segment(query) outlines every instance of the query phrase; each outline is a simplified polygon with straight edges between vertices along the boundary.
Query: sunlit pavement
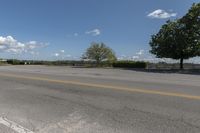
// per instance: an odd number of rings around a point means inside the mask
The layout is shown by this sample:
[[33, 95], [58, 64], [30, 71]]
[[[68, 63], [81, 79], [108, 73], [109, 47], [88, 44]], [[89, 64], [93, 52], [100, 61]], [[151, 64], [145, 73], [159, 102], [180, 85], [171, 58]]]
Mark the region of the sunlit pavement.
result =
[[200, 76], [196, 75], [190, 75], [166, 73], [147, 73], [128, 70], [110, 69], [93, 69], [79, 68], [59, 67], [37, 66], [2, 66], [0, 69], [0, 119], [0, 127], [1, 133], [77, 133], [162, 133], [200, 133], [200, 125]]

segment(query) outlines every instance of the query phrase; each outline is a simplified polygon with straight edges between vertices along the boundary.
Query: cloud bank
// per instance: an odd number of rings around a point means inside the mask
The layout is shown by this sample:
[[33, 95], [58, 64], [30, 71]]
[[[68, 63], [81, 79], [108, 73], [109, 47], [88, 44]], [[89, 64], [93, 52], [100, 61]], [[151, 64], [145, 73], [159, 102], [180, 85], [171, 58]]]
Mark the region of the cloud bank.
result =
[[15, 39], [11, 36], [5, 36], [7, 37], [0, 36], [0, 50], [4, 52], [14, 53], [15, 54], [28, 53], [32, 54], [35, 49], [47, 46], [47, 44], [39, 43], [35, 41], [31, 41], [24, 43], [21, 42]]

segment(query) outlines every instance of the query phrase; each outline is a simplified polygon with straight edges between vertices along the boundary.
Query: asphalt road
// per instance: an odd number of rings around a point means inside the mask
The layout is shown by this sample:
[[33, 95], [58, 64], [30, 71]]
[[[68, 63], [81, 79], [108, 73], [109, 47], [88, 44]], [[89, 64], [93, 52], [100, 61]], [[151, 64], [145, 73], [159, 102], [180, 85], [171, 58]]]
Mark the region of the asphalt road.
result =
[[39, 66], [0, 66], [0, 133], [200, 133], [200, 75], [190, 75], [166, 73], [157, 73], [139, 72], [130, 70], [108, 69], [97, 69], [75, 68], [61, 67]]

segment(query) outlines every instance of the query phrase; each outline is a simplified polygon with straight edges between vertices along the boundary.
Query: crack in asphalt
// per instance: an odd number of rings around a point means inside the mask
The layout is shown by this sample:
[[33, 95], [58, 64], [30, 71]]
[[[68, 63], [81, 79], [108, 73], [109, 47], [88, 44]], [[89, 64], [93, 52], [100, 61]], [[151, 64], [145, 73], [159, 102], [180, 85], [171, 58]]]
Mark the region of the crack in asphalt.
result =
[[7, 127], [17, 132], [18, 133], [34, 133], [34, 132], [24, 127], [23, 127], [20, 125], [12, 121], [11, 121], [4, 117], [0, 117], [0, 124], [2, 124]]

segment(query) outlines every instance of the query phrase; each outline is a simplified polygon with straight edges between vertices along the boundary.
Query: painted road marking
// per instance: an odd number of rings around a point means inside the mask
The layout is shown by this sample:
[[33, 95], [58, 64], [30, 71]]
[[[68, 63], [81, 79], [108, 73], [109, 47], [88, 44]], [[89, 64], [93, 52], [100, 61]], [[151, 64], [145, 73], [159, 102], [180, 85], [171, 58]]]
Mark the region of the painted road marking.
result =
[[18, 124], [3, 117], [0, 117], [0, 124], [2, 124], [7, 127], [13, 130], [18, 133], [34, 133], [34, 132], [26, 128], [25, 128]]
[[94, 87], [108, 89], [116, 90], [121, 91], [135, 92], [140, 93], [151, 94], [167, 96], [177, 97], [190, 99], [199, 100], [200, 100], [200, 96], [196, 95], [191, 95], [182, 93], [178, 93], [168, 92], [154, 90], [150, 90], [135, 88], [130, 88], [121, 86], [107, 85], [98, 84], [88, 83], [80, 82], [76, 81], [62, 80], [51, 79], [47, 78], [35, 77], [23, 76], [11, 74], [5, 74], [1, 73], [0, 76], [10, 77], [13, 78], [17, 78], [33, 80], [45, 81], [54, 83], [69, 84], [83, 86]]

